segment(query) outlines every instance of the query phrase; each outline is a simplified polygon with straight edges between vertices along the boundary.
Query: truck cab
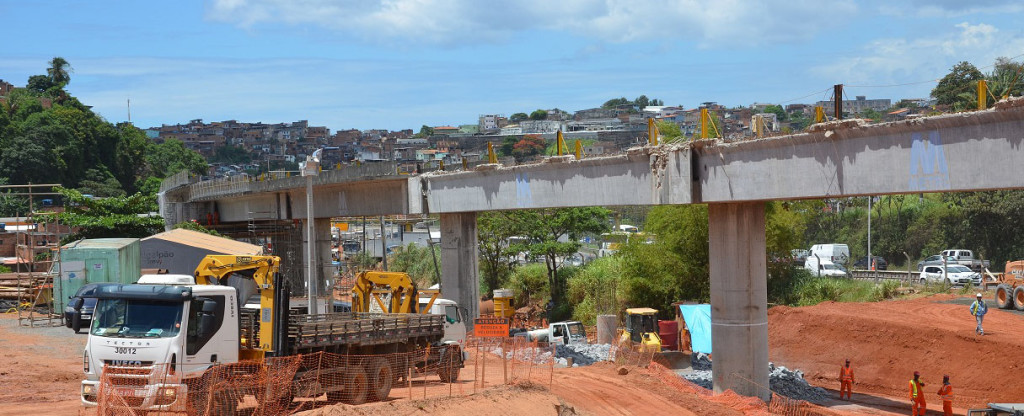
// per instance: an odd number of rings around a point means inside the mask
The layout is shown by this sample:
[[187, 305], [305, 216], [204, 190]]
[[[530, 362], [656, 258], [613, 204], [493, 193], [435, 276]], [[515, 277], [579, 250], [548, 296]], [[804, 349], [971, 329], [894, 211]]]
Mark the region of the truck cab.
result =
[[189, 381], [199, 378], [207, 368], [220, 363], [231, 363], [239, 360], [239, 337], [237, 296], [234, 287], [194, 285], [191, 275], [158, 275], [140, 280], [140, 284], [101, 284], [94, 293], [97, 301], [83, 357], [85, 378], [82, 382], [81, 399], [85, 406], [96, 406], [102, 368], [107, 365], [107, 384], [121, 390], [118, 395], [138, 400], [132, 407], [150, 410], [185, 410]]
[[518, 333], [514, 336], [525, 336], [529, 341], [548, 342], [558, 345], [581, 344], [588, 344], [583, 324], [577, 321], [564, 321], [552, 323], [546, 328], [542, 328], [525, 332]]

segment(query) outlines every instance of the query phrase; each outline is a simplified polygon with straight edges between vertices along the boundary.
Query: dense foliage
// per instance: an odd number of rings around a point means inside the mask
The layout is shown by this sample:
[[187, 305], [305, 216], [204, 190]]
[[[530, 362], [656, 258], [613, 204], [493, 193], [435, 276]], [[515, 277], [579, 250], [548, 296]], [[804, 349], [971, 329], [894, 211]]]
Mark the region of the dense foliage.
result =
[[147, 215], [156, 208], [155, 197], [138, 193], [125, 197], [94, 198], [86, 196], [74, 189], [57, 188], [67, 202], [66, 210], [55, 217], [59, 222], [73, 227], [78, 231], [65, 237], [63, 241], [72, 241], [84, 238], [143, 238], [154, 234], [163, 230], [163, 219], [156, 215]]

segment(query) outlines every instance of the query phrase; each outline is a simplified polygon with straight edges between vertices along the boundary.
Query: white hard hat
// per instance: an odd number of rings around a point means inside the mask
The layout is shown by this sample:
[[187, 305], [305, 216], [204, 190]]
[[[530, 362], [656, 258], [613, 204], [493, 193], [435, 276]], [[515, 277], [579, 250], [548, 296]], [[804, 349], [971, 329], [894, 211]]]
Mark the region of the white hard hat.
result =
[[982, 297], [982, 294], [981, 293], [977, 293], [976, 297]]

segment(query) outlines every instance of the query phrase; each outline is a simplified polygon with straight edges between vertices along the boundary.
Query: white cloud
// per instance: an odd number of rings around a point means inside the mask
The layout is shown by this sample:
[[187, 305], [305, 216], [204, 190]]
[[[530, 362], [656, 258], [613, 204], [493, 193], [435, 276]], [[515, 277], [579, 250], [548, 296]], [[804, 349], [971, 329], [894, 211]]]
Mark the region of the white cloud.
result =
[[691, 41], [705, 47], [739, 47], [781, 42], [792, 42], [810, 38], [835, 22], [826, 16], [850, 16], [858, 12], [853, 0], [842, 0], [823, 2], [812, 0], [794, 0], [783, 2], [764, 0], [747, 1], [735, 0], [700, 1], [696, 0], [524, 0], [515, 2], [468, 0], [372, 0], [350, 1], [320, 0], [211, 0], [206, 9], [208, 19], [254, 29], [261, 25], [283, 24], [297, 26], [312, 24], [369, 42], [460, 45], [503, 40], [523, 31], [562, 31], [608, 42], [627, 42], [643, 40]]
[[[862, 55], [843, 58], [832, 64], [812, 68], [811, 72], [819, 77], [849, 84], [878, 85], [914, 82], [942, 78], [956, 62], [967, 60], [981, 69], [990, 65], [1000, 56], [1014, 57], [1024, 53], [1024, 38], [1019, 33], [1002, 31], [994, 26], [982, 23], [977, 24], [961, 23], [949, 29], [944, 36], [915, 39], [878, 39], [870, 42], [864, 46]], [[936, 33], [944, 32], [938, 29]]]
[[1024, 4], [1017, 0], [912, 0], [901, 3], [895, 3], [890, 0], [885, 0], [878, 3], [878, 10], [884, 14], [896, 16], [939, 17], [957, 17], [975, 14], [1001, 14], [1018, 13], [1024, 10]]

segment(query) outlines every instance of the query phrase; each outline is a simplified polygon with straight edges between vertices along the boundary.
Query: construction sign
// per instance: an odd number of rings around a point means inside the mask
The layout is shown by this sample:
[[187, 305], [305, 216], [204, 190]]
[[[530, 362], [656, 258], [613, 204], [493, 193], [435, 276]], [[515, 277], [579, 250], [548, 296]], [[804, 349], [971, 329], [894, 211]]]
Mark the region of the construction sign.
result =
[[507, 318], [486, 317], [484, 318], [476, 318], [474, 324], [474, 335], [477, 337], [500, 337], [504, 338], [509, 336], [509, 330], [510, 324]]

